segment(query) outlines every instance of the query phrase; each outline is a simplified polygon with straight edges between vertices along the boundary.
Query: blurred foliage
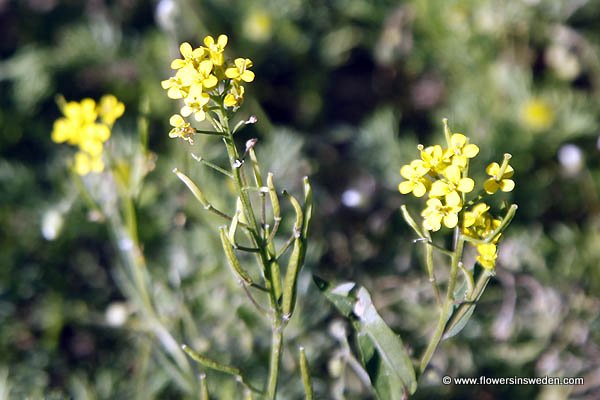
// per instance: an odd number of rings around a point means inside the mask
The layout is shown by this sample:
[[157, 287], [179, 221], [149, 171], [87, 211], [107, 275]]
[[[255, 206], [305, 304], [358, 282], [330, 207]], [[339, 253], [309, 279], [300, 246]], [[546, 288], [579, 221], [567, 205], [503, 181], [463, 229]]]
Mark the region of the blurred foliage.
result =
[[[253, 61], [257, 79], [241, 112], [259, 116], [259, 123], [243, 132], [244, 138], [260, 137], [256, 150], [282, 186], [294, 193], [302, 175], [311, 175], [315, 188], [314, 232], [306, 264], [313, 272], [340, 280], [349, 277], [368, 288], [381, 315], [413, 349], [421, 349], [432, 329], [433, 299], [420, 261], [421, 250], [398, 214], [404, 199], [396, 190], [399, 166], [410, 160], [418, 143], [431, 143], [442, 136], [441, 117], [448, 117], [455, 131], [467, 133], [482, 150], [482, 159], [501, 160], [503, 150], [512, 153], [517, 187], [512, 200], [521, 206], [500, 250], [499, 271], [462, 334], [442, 344], [429, 373], [422, 378], [415, 398], [598, 398], [600, 391], [600, 268], [600, 177], [598, 116], [600, 112], [600, 3], [586, 0], [451, 1], [441, 0], [372, 1], [240, 0], [111, 0], [2, 0], [0, 12], [0, 278], [0, 398], [184, 398], [191, 395], [170, 372], [169, 362], [126, 294], [118, 248], [108, 228], [82, 201], [65, 166], [70, 151], [49, 141], [52, 123], [59, 115], [55, 94], [74, 100], [112, 92], [127, 105], [125, 116], [117, 125], [112, 150], [128, 161], [137, 142], [136, 121], [142, 103], [148, 102], [149, 145], [156, 162], [135, 196], [140, 235], [159, 314], [177, 340], [186, 340], [197, 349], [261, 376], [268, 353], [268, 338], [252, 336], [258, 321], [225, 265], [214, 228], [220, 222], [202, 211], [170, 171], [175, 165], [203, 184], [210, 199], [221, 198], [214, 174], [191, 159], [188, 148], [167, 138], [171, 105], [160, 86], [182, 40], [196, 43], [207, 34], [228, 33], [233, 55], [240, 49]], [[305, 345], [318, 398], [370, 398], [348, 344], [349, 329], [324, 302], [307, 273], [301, 277], [301, 308], [288, 329], [289, 348]], [[440, 376], [585, 376], [584, 387], [484, 386], [442, 386]], [[209, 371], [207, 381], [213, 396], [232, 399], [239, 388], [230, 378]], [[219, 162], [214, 139], [202, 139], [191, 151]], [[298, 379], [285, 380], [281, 388], [282, 398], [300, 398]], [[286, 374], [296, 374], [295, 358], [287, 351], [282, 362]], [[100, 191], [111, 201], [111, 186]]]

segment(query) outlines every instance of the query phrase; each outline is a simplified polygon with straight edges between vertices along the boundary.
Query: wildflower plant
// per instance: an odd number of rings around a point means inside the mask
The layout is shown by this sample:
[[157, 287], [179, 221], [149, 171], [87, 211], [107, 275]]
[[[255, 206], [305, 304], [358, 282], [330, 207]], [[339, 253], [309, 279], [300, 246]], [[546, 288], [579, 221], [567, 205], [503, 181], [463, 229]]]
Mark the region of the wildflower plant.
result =
[[[196, 134], [210, 135], [222, 139], [228, 158], [228, 164], [225, 168], [192, 153], [194, 159], [223, 175], [225, 189], [233, 185], [236, 201], [236, 207], [228, 213], [215, 207], [196, 183], [178, 169], [172, 170], [188, 188], [204, 209], [221, 217], [225, 223], [218, 230], [224, 254], [235, 278], [242, 287], [252, 305], [271, 323], [271, 345], [268, 374], [263, 387], [252, 383], [241, 369], [210, 359], [185, 345], [181, 346], [189, 356], [206, 368], [233, 375], [245, 388], [246, 395], [257, 393], [269, 399], [276, 399], [285, 328], [294, 314], [297, 292], [297, 279], [304, 262], [312, 210], [312, 191], [308, 179], [304, 178], [304, 197], [302, 203], [286, 191], [278, 193], [272, 173], [262, 174], [255, 148], [258, 140], [250, 139], [240, 151], [235, 136], [244, 126], [257, 122], [255, 117], [241, 120], [232, 127], [232, 120], [244, 100], [245, 85], [253, 81], [256, 75], [251, 71], [252, 61], [246, 58], [236, 58], [230, 61], [224, 56], [228, 37], [222, 34], [216, 39], [208, 35], [200, 47], [194, 48], [187, 42], [180, 45], [181, 57], [170, 63], [175, 75], [161, 83], [169, 98], [181, 101], [180, 111], [170, 118], [171, 129], [169, 136], [193, 144]], [[295, 213], [295, 220], [288, 238], [280, 245], [279, 235], [283, 219], [280, 194], [286, 199]], [[299, 355], [299, 364], [307, 398], [311, 398], [312, 391], [305, 354], [301, 348]], [[258, 269], [244, 264], [240, 253], [255, 255]], [[198, 128], [197, 124], [203, 121], [210, 123], [212, 130]], [[202, 393], [207, 393], [206, 380], [202, 379]]]
[[[178, 379], [179, 385], [192, 394], [199, 389], [191, 364], [171, 333], [164, 317], [160, 312], [153, 290], [153, 280], [143, 253], [143, 247], [139, 239], [136, 204], [145, 177], [154, 168], [154, 156], [147, 148], [148, 122], [143, 116], [138, 119], [138, 135], [129, 143], [116, 141], [113, 146], [107, 146], [112, 139], [111, 131], [116, 120], [123, 115], [126, 106], [111, 94], [102, 97], [99, 102], [89, 98], [78, 101], [66, 101], [60, 96], [57, 101], [64, 116], [55, 121], [51, 135], [53, 142], [73, 144], [79, 148], [72, 163], [73, 181], [89, 210], [90, 219], [106, 223], [109, 229], [111, 244], [118, 253], [121, 262], [114, 273], [121, 290], [132, 307], [132, 314], [139, 318], [138, 331], [151, 333], [156, 341], [161, 344], [158, 350], [163, 367], [170, 370]], [[127, 145], [121, 147], [115, 143]]]
[[[479, 147], [469, 141], [465, 135], [451, 132], [447, 119], [443, 119], [446, 147], [436, 145], [425, 147], [419, 144], [420, 158], [401, 168], [400, 173], [404, 179], [397, 188], [404, 195], [412, 194], [420, 198], [427, 196], [425, 206], [420, 213], [422, 223], [418, 224], [405, 205], [401, 207], [403, 217], [418, 236], [415, 242], [422, 242], [425, 247], [425, 262], [428, 274], [440, 311], [438, 323], [430, 342], [420, 360], [419, 371], [424, 372], [441, 340], [455, 335], [464, 327], [489, 280], [494, 274], [497, 259], [498, 245], [503, 232], [510, 223], [517, 209], [515, 204], [505, 209], [503, 213], [492, 211], [492, 197], [499, 193], [512, 191], [515, 186], [513, 179], [514, 170], [509, 163], [511, 154], [505, 154], [501, 163], [493, 162], [486, 167], [487, 179], [479, 186], [470, 176], [470, 164], [479, 153]], [[433, 251], [438, 251], [449, 258], [449, 274], [445, 296], [441, 296], [434, 265]], [[453, 231], [453, 245], [449, 250], [434, 240], [434, 235], [443, 234], [447, 228]], [[467, 244], [476, 249], [475, 265], [471, 267], [465, 266], [464, 253]], [[458, 290], [459, 276], [463, 276], [464, 284], [462, 290]]]
[[[498, 245], [502, 234], [514, 216], [517, 206], [513, 205], [504, 210], [503, 214], [493, 211], [491, 197], [514, 190], [513, 169], [509, 164], [510, 154], [505, 154], [501, 163], [490, 163], [486, 169], [489, 178], [478, 185], [470, 175], [470, 166], [481, 150], [463, 134], [452, 132], [444, 118], [445, 145], [418, 146], [419, 158], [401, 167], [400, 174], [404, 180], [397, 185], [400, 193], [424, 200], [419, 224], [404, 205], [401, 209], [403, 217], [418, 236], [414, 243], [422, 243], [425, 247], [425, 265], [439, 311], [439, 318], [432, 336], [418, 362], [414, 363], [404, 347], [400, 337], [391, 330], [377, 312], [366, 289], [353, 282], [347, 282], [335, 285], [316, 278], [317, 284], [327, 297], [353, 324], [356, 334], [356, 341], [362, 363], [379, 398], [384, 399], [403, 399], [416, 391], [419, 377], [424, 373], [441, 340], [454, 336], [465, 326], [495, 269]], [[441, 288], [435, 274], [443, 266], [434, 266], [434, 251], [438, 251], [449, 259], [445, 295], [441, 296]], [[473, 246], [477, 254], [472, 267], [466, 265], [464, 254], [466, 245]], [[453, 232], [452, 248], [446, 249], [436, 237], [449, 231]]]

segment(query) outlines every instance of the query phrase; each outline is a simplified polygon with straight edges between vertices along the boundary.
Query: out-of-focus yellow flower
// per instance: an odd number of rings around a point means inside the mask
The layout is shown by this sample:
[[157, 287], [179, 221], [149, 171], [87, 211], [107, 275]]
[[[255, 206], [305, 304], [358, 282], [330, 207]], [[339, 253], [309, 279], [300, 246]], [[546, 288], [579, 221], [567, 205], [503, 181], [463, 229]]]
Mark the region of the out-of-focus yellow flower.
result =
[[513, 190], [515, 186], [514, 181], [510, 179], [514, 173], [514, 169], [507, 163], [511, 156], [507, 154], [501, 166], [500, 164], [494, 162], [488, 165], [486, 169], [486, 173], [491, 176], [490, 178], [485, 181], [484, 186], [485, 191], [489, 194], [494, 194], [499, 189], [504, 192], [509, 192]]
[[234, 65], [226, 69], [225, 74], [228, 78], [238, 81], [252, 82], [255, 76], [253, 72], [248, 69], [253, 65], [251, 60], [246, 58], [238, 58], [234, 60]]
[[456, 165], [462, 168], [465, 168], [467, 164], [467, 160], [475, 157], [479, 152], [479, 147], [474, 144], [468, 143], [468, 139], [464, 134], [456, 133], [451, 136], [451, 148], [447, 150], [451, 153], [452, 157], [452, 164]]
[[446, 167], [443, 174], [446, 178], [445, 180], [438, 180], [433, 182], [430, 193], [430, 196], [435, 197], [440, 197], [448, 195], [450, 193], [455, 192], [468, 193], [472, 191], [475, 183], [472, 178], [462, 178], [460, 168], [455, 165], [451, 165]]
[[521, 122], [529, 129], [536, 131], [542, 131], [548, 129], [552, 124], [554, 122], [555, 116], [554, 112], [548, 103], [541, 99], [537, 98], [532, 98], [523, 104], [521, 108], [520, 115]]
[[88, 174], [92, 172], [98, 173], [104, 171], [104, 164], [102, 160], [101, 155], [97, 156], [93, 156], [88, 153], [80, 151], [75, 154], [74, 163], [73, 167], [76, 173], [83, 176]]
[[114, 122], [124, 114], [125, 108], [124, 104], [118, 101], [118, 99], [113, 95], [104, 95], [100, 100], [98, 108], [98, 113], [101, 119], [104, 124], [110, 127], [114, 124]]
[[270, 38], [272, 34], [272, 16], [263, 10], [255, 9], [248, 14], [243, 23], [243, 30], [245, 37], [256, 42], [264, 42]]
[[442, 223], [449, 228], [453, 228], [457, 226], [458, 222], [458, 214], [462, 208], [460, 197], [457, 192], [452, 192], [445, 196], [445, 204], [438, 198], [432, 198], [428, 200], [426, 204], [427, 206], [420, 215], [425, 218], [424, 219], [423, 225], [425, 229], [432, 231], [438, 231], [441, 227]]
[[98, 106], [93, 99], [86, 98], [79, 102], [72, 101], [62, 104], [61, 109], [64, 116], [55, 121], [51, 135], [53, 141], [59, 143], [67, 142], [69, 144], [78, 146], [79, 152], [75, 154], [74, 167], [75, 172], [81, 175], [85, 175], [91, 172], [100, 172], [105, 168], [102, 159], [103, 145], [110, 138], [111, 128], [115, 121], [124, 114], [125, 107], [114, 95], [107, 95], [102, 97]]
[[398, 187], [400, 193], [404, 194], [413, 193], [416, 197], [420, 197], [424, 196], [431, 184], [431, 181], [424, 177], [429, 170], [425, 165], [425, 163], [421, 160], [414, 160], [408, 165], [404, 165], [400, 170], [400, 174], [407, 180], [400, 183]]
[[476, 246], [478, 252], [478, 256], [476, 258], [477, 262], [483, 267], [487, 269], [494, 269], [497, 257], [497, 246], [491, 242], [487, 244], [482, 244]]
[[212, 36], [205, 36], [204, 43], [210, 54], [210, 59], [215, 65], [219, 66], [223, 65], [224, 60], [223, 53], [228, 41], [228, 36], [221, 34], [218, 38], [216, 42]]

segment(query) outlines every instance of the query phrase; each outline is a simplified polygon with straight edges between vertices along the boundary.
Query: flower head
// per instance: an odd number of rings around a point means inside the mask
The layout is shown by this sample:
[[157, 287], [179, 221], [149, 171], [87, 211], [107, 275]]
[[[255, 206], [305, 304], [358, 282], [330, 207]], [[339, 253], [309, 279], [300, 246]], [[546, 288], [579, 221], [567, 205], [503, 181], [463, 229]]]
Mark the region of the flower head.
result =
[[102, 159], [103, 145], [109, 138], [111, 133], [110, 129], [116, 120], [123, 115], [125, 107], [114, 95], [107, 95], [102, 97], [98, 106], [93, 99], [86, 98], [79, 102], [62, 102], [61, 107], [64, 116], [55, 121], [51, 135], [53, 141], [59, 143], [67, 142], [72, 145], [78, 146], [79, 150], [75, 155], [74, 166], [75, 172], [81, 175], [85, 175], [91, 172], [100, 172], [105, 168]]
[[248, 69], [253, 65], [251, 60], [246, 58], [238, 58], [234, 60], [234, 65], [226, 69], [225, 72], [225, 76], [238, 82], [240, 81], [251, 82], [253, 81], [255, 76], [253, 72]]
[[408, 165], [404, 165], [400, 170], [400, 174], [407, 180], [400, 183], [398, 187], [400, 193], [405, 194], [412, 193], [417, 197], [421, 197], [424, 195], [431, 185], [431, 181], [424, 176], [428, 173], [428, 169], [422, 160], [414, 160]]
[[450, 163], [450, 159], [448, 154], [444, 151], [440, 145], [437, 145], [425, 147], [419, 144], [418, 149], [420, 150], [420, 154], [425, 166], [430, 174], [442, 174], [445, 169]]
[[112, 126], [116, 120], [122, 116], [125, 110], [124, 104], [118, 101], [118, 99], [113, 95], [104, 95], [100, 100], [98, 108], [98, 113], [103, 123], [108, 126]]
[[476, 259], [479, 264], [486, 269], [494, 269], [497, 257], [497, 246], [491, 242], [487, 244], [476, 245], [478, 255]]
[[200, 47], [200, 48], [193, 49], [191, 45], [187, 42], [185, 42], [180, 45], [180, 52], [184, 59], [176, 59], [172, 61], [171, 66], [172, 69], [180, 69], [186, 67], [184, 66], [192, 65], [192, 66], [196, 63], [203, 57], [205, 53], [205, 49]]
[[204, 38], [204, 43], [209, 53], [210, 59], [215, 65], [219, 66], [223, 65], [224, 60], [223, 53], [228, 41], [228, 36], [221, 34], [218, 38], [216, 42], [212, 36], [208, 36]]
[[225, 107], [238, 107], [242, 104], [245, 91], [244, 87], [236, 84], [232, 84], [230, 89], [224, 99], [224, 103]]
[[474, 187], [474, 183], [473, 179], [467, 177], [463, 178], [461, 175], [461, 171], [459, 167], [455, 165], [449, 165], [444, 171], [443, 176], [447, 179], [441, 179], [434, 182], [431, 188], [430, 196], [437, 197], [444, 196], [452, 192], [470, 193]]
[[447, 150], [450, 152], [452, 159], [452, 164], [464, 168], [466, 167], [468, 159], [474, 158], [479, 152], [479, 147], [474, 144], [470, 144], [467, 137], [464, 134], [456, 133], [451, 135], [451, 147]]
[[488, 165], [485, 172], [491, 177], [485, 181], [484, 186], [485, 191], [489, 194], [494, 194], [499, 189], [504, 192], [509, 192], [513, 190], [515, 186], [514, 181], [510, 179], [514, 173], [514, 169], [508, 164], [508, 160], [511, 158], [511, 154], [505, 154], [503, 163], [500, 165], [494, 162]]
[[428, 200], [426, 204], [427, 206], [421, 214], [424, 218], [423, 226], [428, 230], [433, 231], [438, 231], [441, 227], [442, 223], [449, 228], [453, 228], [457, 226], [458, 222], [458, 214], [462, 208], [460, 196], [456, 192], [452, 192], [444, 197], [445, 205], [440, 198], [432, 198]]
[[191, 144], [193, 144], [193, 140], [192, 136], [196, 133], [195, 129], [191, 127], [190, 123], [186, 122], [181, 115], [176, 114], [171, 116], [169, 121], [172, 128], [169, 133], [169, 137], [174, 138], [179, 137], [187, 141]]
[[538, 98], [532, 98], [522, 105], [520, 115], [521, 122], [528, 128], [534, 131], [542, 131], [549, 128], [554, 121], [555, 117], [553, 110], [547, 102]]
[[[493, 217], [489, 212], [490, 207], [484, 203], [478, 203], [469, 210], [464, 212], [463, 227], [463, 234], [476, 239], [485, 240], [500, 226], [501, 220], [493, 218]], [[501, 235], [497, 235], [491, 242], [495, 243], [498, 241]]]
[[[184, 104], [177, 116], [177, 125], [170, 124], [174, 127], [170, 132], [170, 137], [180, 137], [190, 142], [190, 132], [196, 132], [193, 128], [183, 125], [186, 118], [193, 116], [196, 121], [204, 121], [207, 117], [208, 110], [222, 110], [223, 107], [237, 109], [243, 102], [245, 90], [241, 83], [254, 81], [254, 73], [248, 69], [252, 66], [252, 61], [246, 58], [237, 58], [231, 64], [225, 63], [224, 52], [228, 39], [226, 35], [219, 35], [216, 40], [211, 36], [206, 36], [203, 41], [204, 46], [193, 48], [191, 44], [185, 42], [180, 45], [180, 50], [182, 57], [172, 61], [171, 68], [176, 70], [174, 76], [162, 81], [161, 85], [167, 92], [168, 97], [174, 99], [182, 99]], [[211, 120], [214, 115], [210, 114]]]

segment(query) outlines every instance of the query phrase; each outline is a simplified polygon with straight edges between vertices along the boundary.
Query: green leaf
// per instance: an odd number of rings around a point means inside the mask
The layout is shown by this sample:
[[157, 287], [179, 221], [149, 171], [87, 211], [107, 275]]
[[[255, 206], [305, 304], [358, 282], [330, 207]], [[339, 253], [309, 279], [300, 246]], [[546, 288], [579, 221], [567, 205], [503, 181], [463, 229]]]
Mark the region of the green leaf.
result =
[[343, 283], [335, 286], [315, 276], [315, 282], [319, 288], [341, 313], [352, 320], [356, 335], [357, 344], [359, 349], [362, 363], [370, 377], [373, 386], [379, 398], [388, 400], [403, 399], [407, 390], [411, 395], [416, 391], [417, 385], [415, 373], [412, 362], [405, 349], [400, 337], [393, 332], [377, 312], [366, 289], [352, 282]]

